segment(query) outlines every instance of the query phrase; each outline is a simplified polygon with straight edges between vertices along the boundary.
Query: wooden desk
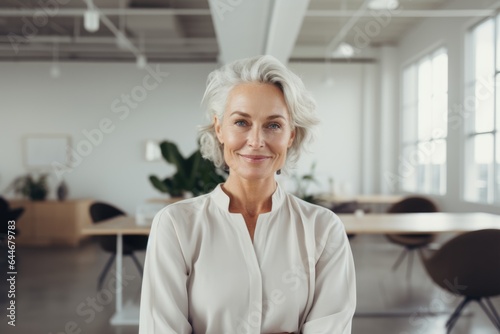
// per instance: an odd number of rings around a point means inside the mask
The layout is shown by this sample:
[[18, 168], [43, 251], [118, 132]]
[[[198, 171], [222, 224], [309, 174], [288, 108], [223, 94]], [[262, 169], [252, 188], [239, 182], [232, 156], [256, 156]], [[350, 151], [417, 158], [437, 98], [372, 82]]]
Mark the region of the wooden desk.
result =
[[[394, 233], [409, 234], [432, 233], [457, 232], [467, 232], [481, 229], [494, 228], [500, 229], [500, 215], [485, 213], [448, 213], [441, 212], [437, 213], [417, 213], [395, 214], [366, 214], [362, 216], [357, 216], [353, 214], [338, 214], [345, 227], [347, 233], [368, 234], [379, 234]], [[139, 234], [148, 235], [150, 230], [150, 226], [143, 226], [135, 224], [135, 218], [130, 216], [121, 216], [98, 224], [88, 225], [82, 228], [81, 233], [84, 235], [115, 235], [119, 234], [124, 235]]]
[[[483, 229], [500, 229], [500, 216], [486, 213], [409, 213], [407, 214], [368, 214], [361, 216], [350, 214], [343, 214], [339, 215], [345, 227], [347, 233], [368, 234], [400, 233], [405, 234], [457, 232], [465, 232]], [[122, 216], [94, 225], [84, 227], [80, 233], [87, 235], [117, 235], [117, 255], [116, 259], [117, 273], [116, 296], [116, 313], [111, 319], [111, 325], [137, 325], [139, 321], [138, 307], [131, 304], [123, 306], [122, 299], [122, 263], [123, 235], [138, 234], [148, 235], [151, 227], [136, 225], [134, 217]]]
[[390, 233], [405, 234], [436, 233], [455, 232], [465, 232], [483, 229], [500, 229], [500, 215], [496, 215], [487, 213], [448, 213], [440, 212], [438, 213], [417, 213], [395, 214], [366, 214], [362, 216], [358, 216], [351, 214], [339, 214], [339, 215], [348, 233], [365, 234], [392, 234]]
[[13, 208], [23, 207], [25, 211], [16, 223], [20, 233], [16, 240], [19, 245], [39, 246], [60, 245], [64, 245], [77, 246], [82, 238], [81, 229], [92, 224], [91, 218], [89, 214], [89, 208], [93, 201], [92, 199], [74, 199], [62, 201], [53, 200], [35, 201], [23, 200], [9, 200], [10, 207]]
[[328, 194], [322, 194], [317, 196], [318, 199], [334, 203], [338, 203], [351, 201], [355, 201], [361, 204], [392, 204], [401, 200], [406, 196], [398, 195], [386, 195], [378, 194], [366, 195], [344, 196], [340, 196]]
[[344, 196], [340, 196], [329, 194], [322, 194], [315, 197], [325, 206], [328, 207], [342, 203], [355, 201], [362, 209], [367, 210], [374, 213], [379, 213], [386, 212], [388, 207], [393, 204], [400, 201], [405, 198], [405, 196], [399, 195], [386, 195], [378, 194], [366, 195]]

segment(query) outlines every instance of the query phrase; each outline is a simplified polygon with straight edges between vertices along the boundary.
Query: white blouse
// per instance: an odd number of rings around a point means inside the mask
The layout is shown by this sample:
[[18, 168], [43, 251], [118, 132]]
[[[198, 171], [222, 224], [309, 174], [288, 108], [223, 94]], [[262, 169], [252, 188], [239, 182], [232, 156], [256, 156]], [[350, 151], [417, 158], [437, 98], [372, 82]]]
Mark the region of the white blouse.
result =
[[308, 334], [317, 333], [340, 334], [351, 333], [351, 324], [356, 302], [354, 265], [350, 248], [343, 225], [338, 217], [327, 209], [310, 204], [284, 192], [279, 186], [272, 197], [272, 210], [258, 216], [253, 243], [242, 215], [229, 212], [229, 198], [219, 186], [211, 193], [172, 204], [161, 210], [154, 219], [147, 250], [141, 296], [139, 334], [189, 333], [202, 334], [250, 334], [290, 332]]

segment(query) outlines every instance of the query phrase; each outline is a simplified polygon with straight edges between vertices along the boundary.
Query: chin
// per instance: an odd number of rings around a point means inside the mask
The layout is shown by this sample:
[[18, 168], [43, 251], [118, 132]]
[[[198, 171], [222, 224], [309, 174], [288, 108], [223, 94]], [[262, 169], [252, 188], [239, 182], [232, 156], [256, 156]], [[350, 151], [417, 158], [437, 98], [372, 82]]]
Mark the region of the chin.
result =
[[256, 170], [254, 169], [255, 170], [250, 170], [240, 171], [236, 173], [238, 176], [248, 180], [260, 180], [269, 178], [274, 176], [274, 173], [271, 171]]

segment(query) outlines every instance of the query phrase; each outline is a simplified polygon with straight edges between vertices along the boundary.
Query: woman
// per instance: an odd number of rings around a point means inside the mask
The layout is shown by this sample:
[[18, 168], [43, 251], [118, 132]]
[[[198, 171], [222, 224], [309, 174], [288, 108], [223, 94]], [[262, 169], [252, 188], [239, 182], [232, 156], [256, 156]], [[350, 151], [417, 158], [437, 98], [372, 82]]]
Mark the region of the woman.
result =
[[283, 191], [275, 180], [275, 176], [297, 159], [317, 120], [314, 111], [315, 105], [299, 78], [270, 55], [235, 61], [210, 74], [204, 98], [212, 123], [201, 131], [202, 154], [216, 165], [229, 170], [228, 180], [208, 194], [169, 205], [156, 215], [151, 231], [146, 258], [141, 301], [140, 334], [167, 333], [254, 334], [261, 333], [350, 333], [355, 304], [355, 276], [351, 252], [342, 223], [331, 211], [305, 202]]

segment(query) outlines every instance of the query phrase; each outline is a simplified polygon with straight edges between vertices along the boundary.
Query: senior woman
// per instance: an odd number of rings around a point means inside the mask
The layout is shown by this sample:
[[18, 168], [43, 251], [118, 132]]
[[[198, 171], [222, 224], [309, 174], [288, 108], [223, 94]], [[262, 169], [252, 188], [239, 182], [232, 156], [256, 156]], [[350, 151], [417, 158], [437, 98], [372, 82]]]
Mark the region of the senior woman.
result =
[[213, 161], [215, 165], [229, 170], [227, 181], [217, 186], [211, 193], [172, 204], [161, 210], [154, 219], [147, 250], [141, 300], [139, 333], [143, 334], [166, 333], [248, 334], [267, 333], [318, 333], [339, 334], [350, 333], [355, 304], [355, 274], [351, 252], [342, 223], [332, 211], [305, 202], [284, 191], [275, 180], [275, 175], [297, 160], [317, 120], [314, 112], [315, 104], [299, 78], [272, 56], [261, 56], [237, 61], [212, 72], [209, 76], [204, 99], [212, 123], [201, 130], [201, 149], [204, 156]]

